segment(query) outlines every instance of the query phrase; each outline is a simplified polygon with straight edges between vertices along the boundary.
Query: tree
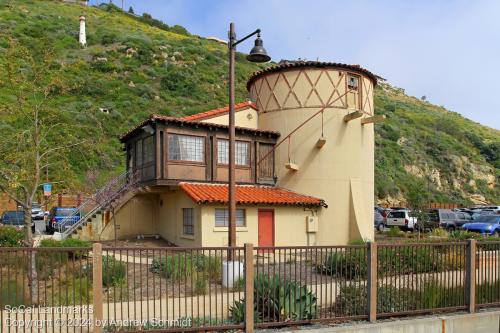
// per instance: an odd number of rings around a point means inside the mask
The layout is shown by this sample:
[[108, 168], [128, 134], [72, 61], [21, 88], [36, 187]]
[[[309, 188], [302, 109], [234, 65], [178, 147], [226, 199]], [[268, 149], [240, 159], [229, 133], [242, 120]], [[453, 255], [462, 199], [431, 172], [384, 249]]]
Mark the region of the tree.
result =
[[426, 225], [428, 221], [428, 215], [426, 210], [428, 203], [429, 197], [428, 186], [420, 179], [415, 181], [410, 184], [408, 189], [407, 198], [408, 205], [412, 212], [411, 211], [412, 216], [417, 217], [417, 225], [418, 231], [425, 231]]
[[[33, 247], [33, 236], [31, 228], [31, 209], [42, 184], [43, 171], [50, 166], [51, 170], [64, 170], [69, 158], [70, 153], [85, 141], [77, 135], [83, 129], [73, 121], [74, 116], [59, 109], [56, 105], [57, 98], [69, 92], [64, 79], [64, 68], [58, 61], [49, 41], [41, 40], [28, 48], [10, 38], [1, 70], [5, 74], [0, 81], [0, 89], [9, 96], [0, 106], [0, 126], [2, 133], [0, 140], [0, 191], [4, 192], [24, 210], [25, 222], [25, 246]], [[30, 252], [28, 281], [30, 288], [30, 294], [32, 302], [38, 298], [38, 286], [34, 252]]]
[[135, 13], [133, 8], [131, 5], [128, 10], [128, 13], [133, 14]]

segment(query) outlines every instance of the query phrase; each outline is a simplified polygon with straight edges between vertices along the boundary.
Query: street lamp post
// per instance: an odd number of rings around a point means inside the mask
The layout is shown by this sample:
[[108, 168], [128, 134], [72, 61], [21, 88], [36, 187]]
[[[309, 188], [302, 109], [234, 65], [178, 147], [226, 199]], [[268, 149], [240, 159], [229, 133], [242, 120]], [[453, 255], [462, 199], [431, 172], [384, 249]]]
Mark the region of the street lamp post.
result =
[[[239, 40], [236, 39], [236, 35], [234, 27], [234, 23], [230, 23], [229, 38], [228, 46], [229, 50], [229, 170], [228, 183], [229, 191], [228, 218], [229, 222], [228, 235], [228, 244], [231, 248], [236, 246], [236, 193], [235, 170], [235, 112], [234, 108], [235, 100], [234, 94], [235, 86], [235, 60], [236, 46], [251, 37], [257, 34], [257, 38], [254, 46], [247, 57], [247, 60], [258, 63], [267, 62], [271, 59], [263, 47], [263, 43], [260, 37], [260, 28], [250, 34]], [[229, 251], [231, 258], [232, 256], [232, 251]]]

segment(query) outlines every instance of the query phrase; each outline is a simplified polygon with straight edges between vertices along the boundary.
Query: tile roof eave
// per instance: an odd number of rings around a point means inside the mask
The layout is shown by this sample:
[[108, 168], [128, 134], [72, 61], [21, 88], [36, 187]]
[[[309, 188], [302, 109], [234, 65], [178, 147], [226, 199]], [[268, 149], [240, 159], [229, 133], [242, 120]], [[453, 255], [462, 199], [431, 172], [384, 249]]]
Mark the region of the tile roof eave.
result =
[[250, 88], [254, 81], [255, 81], [260, 77], [269, 74], [289, 69], [300, 68], [341, 68], [347, 70], [349, 70], [365, 75], [370, 78], [375, 85], [377, 85], [377, 80], [379, 77], [368, 70], [358, 65], [353, 65], [338, 63], [331, 62], [313, 61], [295, 61], [291, 62], [286, 62], [265, 68], [265, 69], [252, 73], [250, 77], [247, 82], [246, 86], [248, 91], [250, 91]]
[[[303, 195], [287, 189], [279, 187], [260, 185], [237, 185], [237, 191], [238, 193], [238, 188], [259, 190], [260, 189], [276, 190], [278, 192], [273, 200], [254, 200], [237, 200], [237, 204], [244, 205], [260, 205], [283, 206], [319, 207], [327, 208], [328, 206], [323, 199], [316, 198], [308, 195]], [[207, 204], [228, 204], [228, 199], [213, 198], [203, 198], [203, 192], [211, 187], [212, 192], [216, 191], [212, 187], [218, 187], [223, 188], [227, 193], [227, 185], [218, 183], [206, 183], [182, 182], [180, 184], [181, 189], [196, 203], [200, 205]], [[285, 200], [280, 203], [279, 199], [283, 199], [284, 195], [290, 195], [295, 197], [294, 200]], [[198, 193], [195, 193], [193, 187], [198, 187]]]
[[[135, 127], [130, 130], [124, 134], [119, 138], [122, 143], [126, 141], [130, 137], [137, 131], [147, 124], [156, 122], [161, 121], [166, 123], [170, 122], [182, 125], [188, 125], [205, 127], [212, 128], [221, 128], [226, 129], [229, 127], [226, 125], [218, 124], [207, 122], [195, 121], [183, 120], [182, 118], [153, 114], [151, 114], [148, 118]], [[238, 131], [242, 131], [257, 134], [265, 134], [270, 135], [276, 138], [280, 136], [279, 132], [236, 126], [234, 127]]]

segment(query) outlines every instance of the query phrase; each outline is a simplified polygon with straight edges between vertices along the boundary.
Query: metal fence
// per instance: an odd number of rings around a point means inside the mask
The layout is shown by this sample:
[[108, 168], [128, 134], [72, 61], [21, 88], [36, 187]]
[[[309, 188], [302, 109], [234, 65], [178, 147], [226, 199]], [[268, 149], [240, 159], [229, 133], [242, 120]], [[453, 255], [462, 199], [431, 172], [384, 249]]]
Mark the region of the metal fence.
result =
[[249, 244], [239, 248], [123, 247], [106, 247], [96, 244], [91, 248], [0, 248], [0, 278], [1, 332], [131, 332], [142, 330], [169, 332], [192, 331], [219, 331], [241, 329], [251, 332], [254, 327], [272, 327], [320, 322], [339, 322], [347, 320], [372, 320], [385, 317], [449, 311], [474, 311], [478, 308], [500, 306], [500, 242], [470, 242], [461, 242], [369, 245], [290, 247], [254, 247]]
[[90, 248], [0, 248], [0, 306], [1, 332], [87, 332], [93, 320], [92, 309], [92, 262]]
[[475, 292], [475, 301], [479, 308], [500, 306], [500, 242], [485, 242], [477, 242], [476, 260], [477, 266], [475, 280], [476, 285]]

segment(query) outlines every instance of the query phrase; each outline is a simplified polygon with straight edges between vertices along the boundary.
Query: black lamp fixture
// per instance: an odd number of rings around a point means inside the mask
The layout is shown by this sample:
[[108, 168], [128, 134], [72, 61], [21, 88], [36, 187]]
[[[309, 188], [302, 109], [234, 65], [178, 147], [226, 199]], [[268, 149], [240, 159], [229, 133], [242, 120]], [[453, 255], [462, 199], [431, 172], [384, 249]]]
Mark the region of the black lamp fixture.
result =
[[[235, 170], [235, 112], [234, 108], [235, 100], [235, 94], [234, 90], [235, 82], [235, 54], [237, 45], [251, 37], [257, 35], [254, 45], [246, 59], [251, 62], [261, 63], [270, 61], [271, 59], [264, 48], [262, 39], [260, 37], [261, 30], [258, 29], [239, 40], [236, 39], [236, 35], [234, 27], [234, 23], [230, 23], [228, 47], [229, 51], [229, 159], [228, 194], [228, 215], [229, 219], [228, 238], [228, 246], [232, 248], [236, 247], [236, 193]], [[228, 253], [228, 259], [232, 260], [234, 254], [231, 249]]]
[[247, 57], [246, 57], [248, 61], [257, 63], [261, 63], [270, 61], [271, 59], [270, 57], [263, 46], [263, 41], [260, 37], [260, 33], [257, 34], [257, 39], [255, 40], [255, 44], [254, 46]]

